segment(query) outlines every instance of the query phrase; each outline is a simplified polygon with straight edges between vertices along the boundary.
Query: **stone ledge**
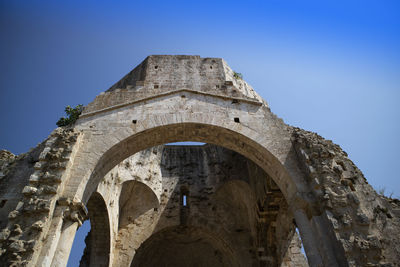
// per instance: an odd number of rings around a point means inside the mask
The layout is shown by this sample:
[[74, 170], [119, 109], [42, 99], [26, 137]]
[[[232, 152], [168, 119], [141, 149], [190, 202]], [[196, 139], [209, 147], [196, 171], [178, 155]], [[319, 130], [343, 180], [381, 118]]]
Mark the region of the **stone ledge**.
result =
[[86, 113], [85, 114], [85, 110], [81, 116], [80, 114], [80, 118], [84, 118], [99, 114], [105, 112], [113, 110], [131, 105], [150, 100], [165, 96], [172, 95], [176, 93], [179, 93], [184, 92], [208, 96], [220, 98], [226, 100], [230, 100], [234, 101], [243, 102], [259, 106], [263, 106], [263, 103], [255, 99], [253, 100], [249, 98], [249, 99], [237, 97], [232, 97], [221, 95], [186, 89], [178, 89], [180, 90], [176, 90], [168, 91], [164, 93], [156, 95], [143, 98], [136, 100], [123, 103], [105, 108], [90, 112]]

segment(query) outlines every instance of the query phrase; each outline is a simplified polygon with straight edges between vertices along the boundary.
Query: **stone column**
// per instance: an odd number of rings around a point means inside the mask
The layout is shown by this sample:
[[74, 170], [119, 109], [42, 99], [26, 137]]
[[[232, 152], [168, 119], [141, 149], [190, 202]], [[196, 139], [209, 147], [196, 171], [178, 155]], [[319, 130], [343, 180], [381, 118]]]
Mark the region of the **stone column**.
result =
[[324, 217], [324, 214], [320, 215], [314, 215], [311, 220], [311, 223], [315, 230], [318, 234], [319, 248], [322, 254], [323, 254], [323, 258], [325, 265], [332, 266], [348, 266], [347, 260], [344, 254], [344, 250], [342, 250], [336, 245], [334, 233], [329, 233], [330, 222]]
[[68, 262], [70, 251], [71, 250], [77, 228], [82, 225], [87, 216], [87, 210], [85, 206], [82, 202], [78, 201], [72, 201], [68, 199], [61, 199], [58, 201], [59, 205], [63, 205], [67, 206], [64, 212], [64, 221], [61, 234], [52, 262], [50, 266], [53, 267], [57, 267], [66, 266]]
[[75, 236], [76, 231], [78, 227], [78, 222], [66, 221], [64, 224], [55, 255], [51, 264], [51, 267], [57, 267], [66, 266], [68, 262], [70, 252]]
[[42, 250], [41, 248], [41, 253], [37, 263], [38, 266], [50, 266], [53, 259], [58, 246], [59, 240], [61, 235], [64, 218], [63, 220], [63, 214], [66, 207], [58, 206], [56, 208], [52, 219], [50, 228], [47, 234], [46, 241], [45, 240]]
[[318, 244], [316, 241], [316, 237], [313, 232], [311, 225], [306, 213], [303, 209], [299, 208], [293, 212], [300, 235], [305, 249], [308, 262], [311, 267], [323, 267], [323, 262], [318, 248]]

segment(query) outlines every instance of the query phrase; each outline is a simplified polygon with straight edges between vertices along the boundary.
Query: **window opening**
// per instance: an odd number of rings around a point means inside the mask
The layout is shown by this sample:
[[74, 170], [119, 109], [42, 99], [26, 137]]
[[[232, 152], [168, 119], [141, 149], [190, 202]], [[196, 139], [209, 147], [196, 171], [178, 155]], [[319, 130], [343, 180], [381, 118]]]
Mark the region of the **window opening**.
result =
[[187, 195], [185, 194], [183, 194], [182, 203], [185, 208], [187, 205]]
[[181, 187], [181, 192], [180, 196], [181, 206], [182, 207], [188, 208], [188, 201], [189, 191], [187, 187], [186, 186], [182, 186], [184, 187]]

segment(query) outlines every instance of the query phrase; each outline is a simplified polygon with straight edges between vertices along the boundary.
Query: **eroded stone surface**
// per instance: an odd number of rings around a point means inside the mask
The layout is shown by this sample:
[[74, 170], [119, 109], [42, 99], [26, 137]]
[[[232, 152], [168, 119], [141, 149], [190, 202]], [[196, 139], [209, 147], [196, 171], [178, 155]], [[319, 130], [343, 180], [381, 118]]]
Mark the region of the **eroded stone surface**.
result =
[[396, 266], [400, 261], [400, 241], [396, 233], [400, 226], [400, 219], [399, 214], [400, 204], [399, 200], [387, 198], [378, 194], [367, 182], [362, 173], [347, 156], [345, 152], [338, 146], [314, 133], [294, 128], [293, 133], [294, 144], [302, 164], [309, 177], [309, 183], [313, 188], [318, 201], [318, 209], [330, 222], [333, 226], [333, 232], [336, 238], [340, 243], [345, 252], [345, 256], [350, 266]]
[[[60, 184], [66, 172], [72, 151], [74, 145], [77, 139], [77, 133], [70, 129], [58, 129], [53, 132], [45, 142], [29, 152], [21, 155], [16, 158], [7, 153], [9, 158], [15, 158], [15, 162], [3, 164], [1, 171], [6, 174], [0, 182], [1, 194], [1, 198], [7, 201], [1, 209], [2, 216], [1, 223], [4, 228], [1, 233], [1, 262], [7, 262], [9, 266], [19, 266], [28, 265], [36, 260], [43, 245], [43, 238], [46, 238], [46, 231], [49, 227], [50, 221], [56, 201], [60, 192]], [[2, 214], [8, 212], [8, 216]]]

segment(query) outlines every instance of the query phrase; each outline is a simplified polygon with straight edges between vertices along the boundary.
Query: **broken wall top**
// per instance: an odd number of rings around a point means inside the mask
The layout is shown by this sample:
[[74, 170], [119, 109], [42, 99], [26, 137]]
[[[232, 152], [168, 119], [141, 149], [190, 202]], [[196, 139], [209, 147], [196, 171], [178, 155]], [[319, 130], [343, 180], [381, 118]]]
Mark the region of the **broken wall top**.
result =
[[165, 95], [182, 91], [188, 91], [200, 94], [236, 99], [238, 101], [248, 101], [266, 105], [265, 101], [256, 93], [252, 87], [248, 84], [233, 71], [222, 58], [201, 58], [200, 56], [168, 55], [154, 55], [148, 57], [140, 64], [105, 92], [101, 93], [97, 98], [84, 109], [83, 116], [86, 115], [136, 102], [144, 101], [158, 96]]

